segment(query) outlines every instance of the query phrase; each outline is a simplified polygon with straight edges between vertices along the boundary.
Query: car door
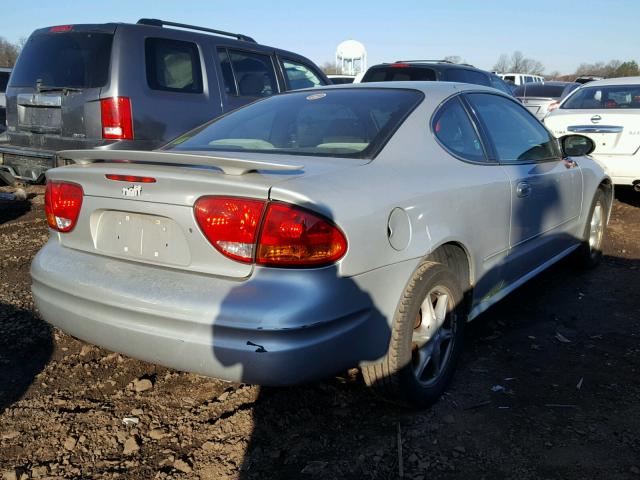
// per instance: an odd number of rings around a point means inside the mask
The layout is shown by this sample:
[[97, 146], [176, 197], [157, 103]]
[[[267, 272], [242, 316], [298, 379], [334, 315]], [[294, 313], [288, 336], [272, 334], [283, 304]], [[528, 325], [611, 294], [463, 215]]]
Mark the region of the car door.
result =
[[564, 162], [557, 142], [538, 120], [519, 103], [500, 95], [488, 93], [470, 93], [466, 98], [478, 120], [490, 146], [492, 159], [498, 161], [510, 179], [511, 203], [510, 251], [508, 256], [506, 273], [510, 282], [516, 281], [535, 271], [577, 243], [574, 233], [581, 212], [582, 186], [582, 176], [579, 166], [574, 162]]

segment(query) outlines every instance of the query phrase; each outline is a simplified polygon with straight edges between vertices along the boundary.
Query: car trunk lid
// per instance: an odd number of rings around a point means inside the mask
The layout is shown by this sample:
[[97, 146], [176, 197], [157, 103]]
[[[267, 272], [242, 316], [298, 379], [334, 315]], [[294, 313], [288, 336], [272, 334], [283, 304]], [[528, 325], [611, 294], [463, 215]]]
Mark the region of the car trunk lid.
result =
[[640, 147], [640, 130], [637, 126], [638, 110], [631, 109], [627, 110], [618, 110], [614, 112], [604, 109], [586, 111], [574, 110], [558, 110], [545, 120], [545, 124], [551, 129], [556, 136], [561, 136], [571, 134], [581, 134], [590, 138], [597, 144], [593, 154], [616, 155], [634, 155]]
[[318, 174], [365, 163], [359, 160], [323, 158], [319, 160], [310, 158], [246, 153], [213, 156], [205, 152], [137, 151], [74, 151], [59, 152], [60, 160], [76, 164], [48, 171], [47, 176], [50, 180], [72, 182], [82, 186], [84, 193], [82, 206], [77, 225], [72, 232], [57, 235], [64, 246], [97, 254], [166, 267], [236, 278], [248, 277], [254, 269], [252, 265], [231, 260], [216, 250], [201, 232], [194, 215], [193, 206], [196, 200], [205, 195], [232, 196], [268, 200], [272, 186], [295, 177]]

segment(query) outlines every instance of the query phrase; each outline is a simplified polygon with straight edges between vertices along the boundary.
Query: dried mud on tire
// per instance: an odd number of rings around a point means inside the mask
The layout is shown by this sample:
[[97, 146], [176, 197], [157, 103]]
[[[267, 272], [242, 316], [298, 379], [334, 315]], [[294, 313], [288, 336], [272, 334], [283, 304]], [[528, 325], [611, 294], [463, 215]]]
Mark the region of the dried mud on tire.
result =
[[30, 293], [29, 264], [48, 236], [42, 205], [43, 187], [28, 187], [28, 201], [0, 204], [0, 475], [5, 478], [160, 479], [284, 478], [373, 479], [403, 478], [631, 479], [640, 477], [640, 194], [619, 190], [605, 241], [603, 263], [592, 272], [576, 272], [564, 261], [529, 282], [468, 326], [464, 353], [451, 387], [440, 401], [425, 411], [404, 410], [379, 401], [369, 394], [356, 370], [315, 384], [293, 388], [271, 389], [233, 384], [149, 364], [89, 345], [48, 326], [35, 312]]

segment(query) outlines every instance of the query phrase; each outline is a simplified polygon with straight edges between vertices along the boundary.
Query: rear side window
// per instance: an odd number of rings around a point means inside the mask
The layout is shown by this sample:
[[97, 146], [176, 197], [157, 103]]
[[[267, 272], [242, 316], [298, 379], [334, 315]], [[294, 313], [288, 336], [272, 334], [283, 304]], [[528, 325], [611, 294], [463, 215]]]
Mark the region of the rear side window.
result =
[[251, 97], [265, 97], [278, 93], [278, 89], [275, 72], [271, 56], [263, 54], [220, 48], [218, 53], [223, 73], [226, 94]]
[[487, 86], [491, 86], [490, 82], [487, 75], [481, 72], [476, 71], [472, 70], [462, 69], [450, 69], [445, 72], [445, 80], [452, 82], [458, 82], [474, 84]]
[[480, 141], [466, 111], [461, 104], [459, 98], [455, 97], [444, 104], [437, 113], [433, 120], [432, 126], [434, 134], [440, 143], [448, 150], [455, 155], [465, 159], [477, 162], [485, 161], [485, 155]]
[[536, 82], [532, 84], [526, 84], [519, 87], [514, 91], [514, 96], [523, 97], [525, 96], [530, 97], [553, 98], [557, 99], [561, 97], [565, 89], [565, 85], [552, 85]]
[[470, 104], [482, 123], [483, 127], [493, 146], [498, 161], [508, 163], [521, 162], [525, 163], [557, 158], [559, 157], [559, 151], [555, 141], [544, 127], [520, 104], [501, 96], [497, 95], [474, 93], [467, 96]]
[[323, 85], [322, 81], [311, 68], [301, 63], [285, 59], [282, 62], [283, 69], [286, 77], [289, 89], [298, 89], [315, 87]]
[[203, 93], [200, 59], [198, 49], [194, 43], [162, 38], [147, 38], [145, 42], [146, 67], [147, 79], [150, 89], [187, 93]]
[[640, 85], [621, 85], [617, 86], [583, 87], [568, 98], [561, 108], [566, 109], [636, 109], [640, 108]]
[[106, 86], [108, 79], [113, 35], [108, 33], [70, 32], [32, 35], [26, 43], [19, 57], [12, 74], [10, 86], [19, 87], [34, 87], [39, 79], [42, 86], [51, 87], [94, 88]]
[[436, 73], [432, 68], [410, 67], [406, 66], [396, 67], [391, 66], [389, 67], [372, 68], [367, 71], [362, 80], [364, 82], [401, 81], [434, 81], [438, 79]]

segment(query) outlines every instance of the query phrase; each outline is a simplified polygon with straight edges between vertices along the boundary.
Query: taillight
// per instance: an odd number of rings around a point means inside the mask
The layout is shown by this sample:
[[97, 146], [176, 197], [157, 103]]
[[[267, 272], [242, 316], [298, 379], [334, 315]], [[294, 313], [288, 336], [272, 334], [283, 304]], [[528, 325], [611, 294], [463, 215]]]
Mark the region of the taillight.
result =
[[234, 197], [205, 196], [197, 200], [194, 206], [196, 220], [208, 241], [220, 252], [229, 258], [245, 263], [256, 263], [267, 266], [289, 266], [293, 267], [325, 265], [337, 261], [346, 253], [347, 243], [345, 236], [331, 221], [307, 210], [289, 204]]
[[81, 186], [74, 183], [55, 181], [48, 181], [46, 186], [45, 195], [45, 210], [48, 224], [51, 228], [60, 232], [68, 232], [72, 231], [76, 224], [81, 209], [83, 197], [83, 191]]
[[72, 31], [73, 27], [72, 25], [58, 25], [60, 26], [56, 26], [50, 27], [49, 31], [55, 33]]
[[257, 264], [275, 266], [315, 266], [336, 261], [343, 256], [346, 251], [347, 243], [344, 234], [328, 220], [308, 211], [292, 205], [281, 203], [269, 203], [259, 237], [256, 259]]
[[548, 106], [547, 112], [550, 112], [556, 110], [559, 106], [559, 102], [555, 101]]
[[133, 122], [132, 117], [131, 102], [128, 97], [112, 97], [100, 100], [101, 109], [102, 131], [102, 138], [106, 139], [133, 140]]
[[226, 256], [235, 260], [246, 263], [251, 263], [254, 258], [256, 239], [265, 204], [265, 201], [232, 197], [224, 197], [206, 196], [197, 200], [194, 206], [195, 216], [198, 223], [205, 236], [216, 249]]

